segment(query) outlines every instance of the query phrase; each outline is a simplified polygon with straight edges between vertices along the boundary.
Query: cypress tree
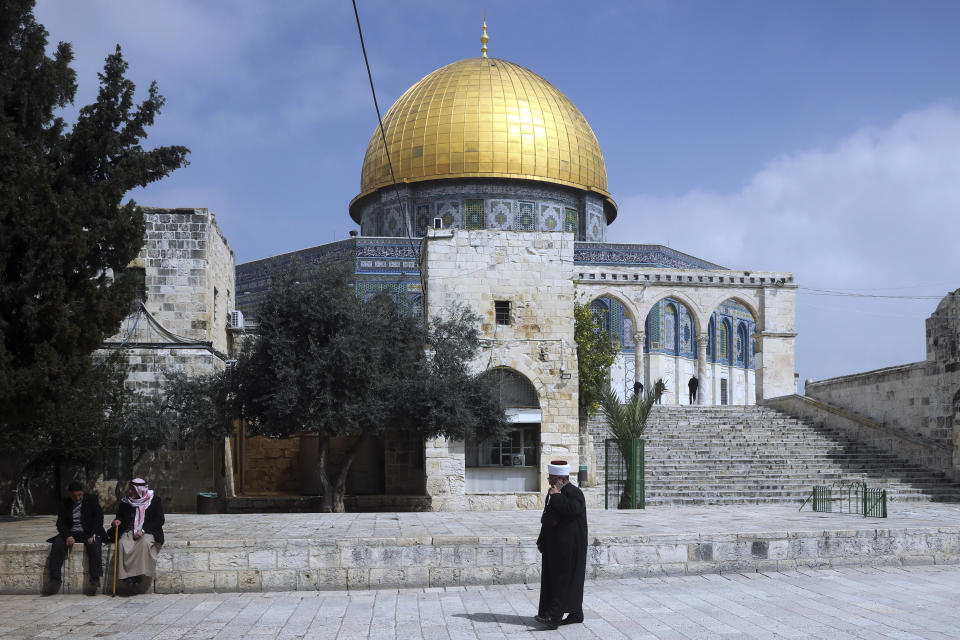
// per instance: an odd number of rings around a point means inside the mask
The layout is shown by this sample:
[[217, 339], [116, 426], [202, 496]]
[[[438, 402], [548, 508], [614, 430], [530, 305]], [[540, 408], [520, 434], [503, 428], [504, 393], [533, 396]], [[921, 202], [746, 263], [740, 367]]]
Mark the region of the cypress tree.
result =
[[119, 46], [106, 58], [96, 102], [82, 108], [72, 129], [57, 112], [73, 102], [77, 86], [70, 45], [61, 41], [51, 56], [46, 53], [48, 32], [33, 17], [34, 0], [7, 0], [0, 4], [0, 441], [8, 444], [37, 435], [51, 416], [63, 416], [73, 388], [92, 371], [91, 355], [104, 339], [117, 331], [138, 292], [134, 274], [126, 268], [143, 245], [144, 223], [142, 211], [132, 200], [122, 201], [131, 189], [154, 182], [186, 164], [187, 148], [177, 145], [146, 150], [140, 145], [165, 101], [153, 82], [144, 101], [135, 105], [135, 85], [124, 76], [128, 70]]

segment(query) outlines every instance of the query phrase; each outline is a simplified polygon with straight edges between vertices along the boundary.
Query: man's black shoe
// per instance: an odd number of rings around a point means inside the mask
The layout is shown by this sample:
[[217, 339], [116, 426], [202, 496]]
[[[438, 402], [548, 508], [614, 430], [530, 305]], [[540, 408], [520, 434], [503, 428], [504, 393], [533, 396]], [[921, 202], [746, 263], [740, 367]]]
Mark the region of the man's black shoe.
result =
[[584, 619], [583, 614], [577, 615], [569, 614], [566, 618], [562, 619], [559, 624], [561, 625], [565, 625], [578, 623], [582, 623]]
[[47, 595], [47, 596], [55, 594], [60, 591], [61, 585], [61, 580], [59, 579], [52, 578], [45, 583], [43, 590], [43, 595]]
[[559, 626], [560, 622], [559, 619], [555, 620], [539, 616], [537, 616], [534, 618], [548, 630], [556, 630]]

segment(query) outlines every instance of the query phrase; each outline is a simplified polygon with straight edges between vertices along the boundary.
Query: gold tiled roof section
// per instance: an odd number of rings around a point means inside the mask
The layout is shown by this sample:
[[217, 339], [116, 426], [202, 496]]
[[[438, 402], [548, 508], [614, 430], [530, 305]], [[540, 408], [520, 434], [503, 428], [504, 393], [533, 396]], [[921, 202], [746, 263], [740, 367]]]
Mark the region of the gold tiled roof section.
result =
[[[566, 96], [540, 76], [523, 67], [507, 61], [490, 58], [471, 58], [452, 63], [426, 76], [410, 88], [394, 103], [383, 119], [386, 140], [397, 181], [401, 183], [446, 178], [481, 177], [515, 178], [553, 182], [593, 191], [609, 199], [604, 161], [596, 136], [581, 113]], [[360, 195], [354, 201], [393, 182], [379, 128], [371, 136], [363, 164]]]

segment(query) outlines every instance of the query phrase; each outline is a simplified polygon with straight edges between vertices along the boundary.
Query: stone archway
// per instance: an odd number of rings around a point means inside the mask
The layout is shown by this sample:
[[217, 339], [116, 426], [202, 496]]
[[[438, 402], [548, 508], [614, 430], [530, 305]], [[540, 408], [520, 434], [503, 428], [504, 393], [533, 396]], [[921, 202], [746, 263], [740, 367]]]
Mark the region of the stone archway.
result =
[[531, 381], [517, 370], [507, 367], [497, 367], [484, 372], [483, 376], [494, 376], [500, 395], [501, 402], [513, 427], [503, 439], [468, 440], [464, 443], [465, 487], [467, 493], [513, 492], [538, 491], [542, 412], [539, 394]]

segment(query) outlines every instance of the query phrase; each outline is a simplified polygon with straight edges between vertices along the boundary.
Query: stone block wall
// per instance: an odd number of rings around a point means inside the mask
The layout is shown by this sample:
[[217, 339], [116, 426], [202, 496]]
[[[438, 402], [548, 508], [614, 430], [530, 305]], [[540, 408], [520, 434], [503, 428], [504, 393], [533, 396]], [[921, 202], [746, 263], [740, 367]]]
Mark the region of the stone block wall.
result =
[[300, 472], [300, 438], [276, 439], [248, 436], [243, 440], [243, 467], [241, 493], [254, 495], [285, 494], [299, 495], [301, 491]]
[[[227, 311], [234, 308], [234, 255], [211, 212], [205, 208], [176, 209], [144, 208], [146, 230], [144, 247], [132, 265], [145, 270], [146, 308], [167, 331], [192, 341], [211, 342], [214, 349], [224, 354], [229, 350], [228, 335], [226, 329]], [[113, 338], [122, 340], [122, 334]]]
[[948, 446], [952, 445], [952, 414], [949, 398], [949, 387], [941, 388], [941, 379], [934, 362], [919, 362], [894, 367], [807, 383], [805, 389], [806, 395], [835, 406], [843, 408], [900, 431]]
[[807, 396], [866, 418], [882, 425], [893, 433], [916, 439], [951, 452], [953, 477], [960, 477], [960, 288], [946, 295], [926, 322], [927, 357], [925, 361], [807, 383], [804, 390]]
[[[579, 427], [577, 409], [577, 366], [574, 333], [572, 273], [574, 234], [504, 231], [445, 231], [429, 233], [423, 254], [428, 316], [440, 315], [457, 303], [466, 305], [481, 317], [481, 328], [487, 343], [473, 366], [478, 372], [495, 367], [509, 367], [529, 379], [538, 394], [542, 416], [540, 428], [540, 488], [546, 487], [546, 466], [550, 459], [565, 458], [575, 471], [579, 465]], [[484, 508], [483, 504], [509, 503], [509, 508], [523, 507], [536, 508], [538, 494], [466, 494], [464, 444], [438, 438], [426, 444], [426, 487], [436, 509]], [[494, 301], [510, 302], [510, 324], [496, 323]]]

